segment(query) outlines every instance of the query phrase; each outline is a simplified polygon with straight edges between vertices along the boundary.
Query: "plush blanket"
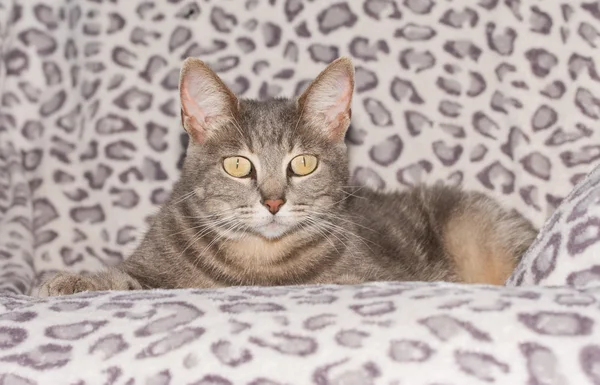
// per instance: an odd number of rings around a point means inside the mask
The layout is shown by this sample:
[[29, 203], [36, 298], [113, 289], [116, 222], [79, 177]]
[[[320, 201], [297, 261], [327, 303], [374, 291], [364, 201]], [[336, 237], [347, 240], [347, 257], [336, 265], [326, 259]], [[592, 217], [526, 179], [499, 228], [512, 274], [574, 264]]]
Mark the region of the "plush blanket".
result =
[[[296, 0], [199, 1], [78, 1], [4, 0], [0, 6], [0, 384], [381, 384], [468, 384], [472, 383], [599, 384], [598, 296], [600, 239], [600, 172], [589, 173], [600, 158], [600, 77], [597, 65], [600, 40], [600, 5], [593, 1], [512, 1], [480, 0], [467, 3], [425, 0], [304, 1]], [[495, 197], [545, 228], [505, 288], [413, 283], [382, 283], [353, 287], [239, 288], [208, 291], [101, 293], [37, 300], [26, 296], [44, 276], [58, 270], [89, 272], [120, 262], [134, 249], [158, 206], [167, 198], [183, 158], [187, 139], [179, 124], [177, 77], [183, 57], [196, 56], [206, 60], [239, 95], [261, 98], [298, 94], [326, 64], [341, 54], [355, 59], [357, 80], [352, 125], [347, 138], [352, 164], [352, 183], [384, 189], [406, 188], [422, 182], [460, 184]]]

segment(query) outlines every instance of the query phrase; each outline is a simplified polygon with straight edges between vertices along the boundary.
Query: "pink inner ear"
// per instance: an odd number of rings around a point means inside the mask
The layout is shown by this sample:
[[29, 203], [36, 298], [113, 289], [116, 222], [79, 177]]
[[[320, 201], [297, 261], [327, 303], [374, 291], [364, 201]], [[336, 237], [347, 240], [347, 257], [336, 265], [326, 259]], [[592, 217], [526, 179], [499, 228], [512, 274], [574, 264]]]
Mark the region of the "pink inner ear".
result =
[[202, 124], [206, 122], [206, 115], [198, 103], [195, 97], [190, 94], [189, 87], [189, 81], [183, 81], [182, 88], [180, 94], [181, 98], [181, 102], [183, 109], [184, 114], [190, 117], [194, 117], [197, 124]]

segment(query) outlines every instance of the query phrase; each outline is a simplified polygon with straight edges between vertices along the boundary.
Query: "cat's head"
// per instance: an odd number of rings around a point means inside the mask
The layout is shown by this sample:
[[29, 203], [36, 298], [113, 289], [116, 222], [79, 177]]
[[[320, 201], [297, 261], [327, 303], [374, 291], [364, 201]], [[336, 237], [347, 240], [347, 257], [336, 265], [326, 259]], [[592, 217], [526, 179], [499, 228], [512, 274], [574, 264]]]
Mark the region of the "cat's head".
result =
[[183, 125], [191, 138], [180, 184], [181, 194], [192, 193], [190, 198], [195, 206], [194, 215], [198, 215], [207, 224], [217, 229], [225, 238], [236, 238], [249, 233], [273, 240], [301, 228], [319, 228], [320, 219], [333, 213], [347, 195], [343, 190], [348, 180], [348, 162], [344, 138], [350, 122], [354, 77], [353, 65], [349, 59], [341, 58], [333, 62], [313, 81], [299, 98], [258, 101], [237, 98], [208, 66], [198, 59], [190, 58], [183, 63], [180, 79], [180, 93]]

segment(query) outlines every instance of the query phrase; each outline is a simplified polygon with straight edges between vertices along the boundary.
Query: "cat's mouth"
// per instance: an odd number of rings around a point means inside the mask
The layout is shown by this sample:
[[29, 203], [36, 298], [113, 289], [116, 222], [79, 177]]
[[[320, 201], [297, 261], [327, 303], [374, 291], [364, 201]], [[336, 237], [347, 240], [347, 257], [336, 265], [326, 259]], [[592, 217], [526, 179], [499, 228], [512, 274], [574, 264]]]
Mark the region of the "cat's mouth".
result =
[[266, 218], [265, 218], [264, 222], [255, 227], [255, 231], [265, 238], [269, 239], [273, 239], [280, 238], [291, 230], [296, 224], [288, 218], [281, 217], [277, 216], [271, 216]]

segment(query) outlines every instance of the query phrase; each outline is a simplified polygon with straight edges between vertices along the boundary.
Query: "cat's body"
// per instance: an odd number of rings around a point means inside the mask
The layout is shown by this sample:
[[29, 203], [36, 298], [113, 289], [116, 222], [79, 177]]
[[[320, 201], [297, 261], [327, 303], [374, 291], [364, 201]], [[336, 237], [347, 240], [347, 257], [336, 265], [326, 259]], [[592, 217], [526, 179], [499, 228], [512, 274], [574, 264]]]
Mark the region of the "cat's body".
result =
[[138, 249], [121, 265], [91, 276], [60, 274], [40, 287], [40, 295], [58, 295], [90, 290], [161, 288], [218, 287], [237, 285], [284, 285], [322, 283], [354, 283], [391, 280], [472, 282], [502, 284], [535, 237], [535, 231], [528, 222], [516, 213], [508, 213], [490, 198], [450, 187], [421, 187], [398, 193], [382, 193], [348, 186], [348, 162], [343, 138], [349, 122], [353, 80], [352, 66], [348, 60], [338, 60], [328, 67], [298, 100], [277, 99], [264, 102], [238, 100], [204, 64], [192, 58], [184, 66], [181, 83], [182, 113], [184, 125], [192, 139], [181, 177]]

